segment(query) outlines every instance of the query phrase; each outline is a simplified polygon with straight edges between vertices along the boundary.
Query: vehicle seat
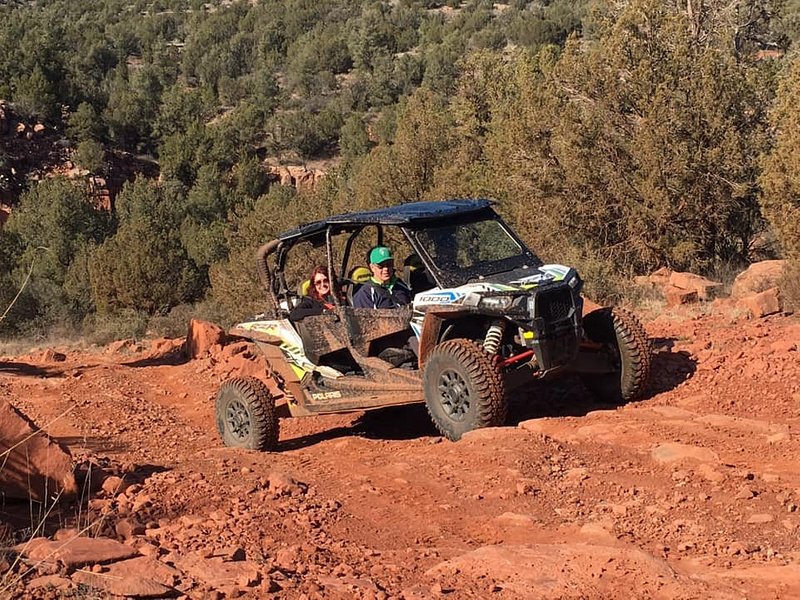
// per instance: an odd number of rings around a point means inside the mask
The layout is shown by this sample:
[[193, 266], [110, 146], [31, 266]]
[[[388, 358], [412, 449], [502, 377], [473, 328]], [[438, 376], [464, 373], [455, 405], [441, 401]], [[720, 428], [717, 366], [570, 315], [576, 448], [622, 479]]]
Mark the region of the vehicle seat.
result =
[[366, 267], [360, 266], [353, 268], [350, 272], [349, 279], [351, 283], [348, 285], [347, 294], [347, 300], [349, 305], [352, 306], [353, 295], [365, 282], [369, 280], [371, 276], [371, 271]]

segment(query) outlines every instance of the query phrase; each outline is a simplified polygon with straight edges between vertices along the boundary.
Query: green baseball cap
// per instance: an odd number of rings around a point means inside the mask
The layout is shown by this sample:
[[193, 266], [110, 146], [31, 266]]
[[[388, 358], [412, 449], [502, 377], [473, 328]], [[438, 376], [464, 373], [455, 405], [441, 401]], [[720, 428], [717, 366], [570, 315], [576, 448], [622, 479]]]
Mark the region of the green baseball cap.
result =
[[388, 247], [382, 246], [377, 246], [371, 250], [369, 257], [369, 262], [372, 264], [379, 264], [385, 261], [394, 259]]

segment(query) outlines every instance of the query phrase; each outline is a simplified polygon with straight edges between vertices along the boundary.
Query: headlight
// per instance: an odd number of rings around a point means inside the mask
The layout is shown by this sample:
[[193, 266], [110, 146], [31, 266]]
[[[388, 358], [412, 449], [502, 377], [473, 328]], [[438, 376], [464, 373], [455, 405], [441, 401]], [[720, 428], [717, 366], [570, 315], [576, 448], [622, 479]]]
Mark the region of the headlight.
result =
[[581, 279], [577, 273], [576, 273], [569, 279], [568, 283], [569, 287], [576, 291], [580, 291], [583, 283]]
[[509, 309], [513, 301], [513, 296], [490, 296], [481, 298], [479, 306], [490, 310], [503, 311]]

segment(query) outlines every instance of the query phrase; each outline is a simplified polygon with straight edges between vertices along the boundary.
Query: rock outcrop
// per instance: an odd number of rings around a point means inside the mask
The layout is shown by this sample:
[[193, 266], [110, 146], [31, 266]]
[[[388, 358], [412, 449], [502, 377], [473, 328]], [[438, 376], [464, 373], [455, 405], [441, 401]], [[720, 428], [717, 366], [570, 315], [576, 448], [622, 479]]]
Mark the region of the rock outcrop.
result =
[[722, 284], [688, 272], [677, 272], [665, 267], [662, 267], [650, 275], [635, 278], [637, 284], [653, 289], [660, 290], [667, 302], [668, 306], [674, 306], [715, 299], [722, 289]]
[[309, 190], [315, 188], [318, 183], [325, 177], [325, 171], [314, 169], [309, 169], [304, 166], [268, 166], [268, 171], [275, 182], [285, 186], [291, 186], [300, 189]]
[[783, 275], [785, 261], [781, 260], [768, 260], [755, 263], [750, 266], [736, 277], [731, 289], [731, 297], [736, 300], [777, 287]]
[[779, 284], [782, 277], [785, 261], [777, 260], [756, 262], [736, 277], [732, 287], [729, 299], [720, 299], [722, 284], [691, 273], [683, 272], [675, 272], [665, 267], [661, 268], [649, 275], [635, 278], [636, 284], [659, 292], [665, 298], [667, 306], [672, 307], [704, 301], [711, 301], [737, 307], [750, 313], [754, 317], [759, 318], [780, 312], [783, 308], [779, 290]]
[[67, 450], [49, 437], [24, 415], [5, 400], [0, 400], [0, 497], [12, 498], [45, 502], [59, 496], [72, 496], [78, 490], [73, 472], [71, 456]]
[[185, 347], [186, 356], [190, 359], [203, 358], [221, 349], [225, 342], [226, 334], [222, 328], [215, 324], [200, 320], [192, 319], [189, 324]]

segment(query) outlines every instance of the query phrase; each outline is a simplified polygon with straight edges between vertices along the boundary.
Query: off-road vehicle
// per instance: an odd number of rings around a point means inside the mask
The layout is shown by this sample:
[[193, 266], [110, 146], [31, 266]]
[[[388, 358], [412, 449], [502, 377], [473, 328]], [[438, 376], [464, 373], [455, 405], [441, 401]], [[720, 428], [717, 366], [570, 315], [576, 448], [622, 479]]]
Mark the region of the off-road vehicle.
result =
[[[223, 442], [229, 446], [268, 450], [276, 448], [280, 418], [355, 411], [424, 401], [437, 430], [452, 441], [477, 428], [503, 425], [508, 403], [527, 383], [577, 373], [590, 391], [604, 401], [618, 403], [638, 397], [646, 386], [650, 365], [649, 342], [641, 325], [631, 313], [617, 308], [601, 308], [583, 316], [582, 280], [572, 267], [543, 263], [496, 213], [487, 199], [410, 203], [377, 210], [344, 214], [300, 226], [263, 245], [257, 252], [257, 268], [266, 293], [268, 308], [264, 314], [232, 328], [231, 333], [252, 340], [266, 356], [267, 371], [262, 378], [234, 378], [223, 383], [216, 398], [216, 420]], [[351, 299], [360, 282], [346, 278], [338, 279], [341, 295], [332, 310], [294, 322], [287, 317], [299, 299], [298, 282], [287, 281], [287, 257], [301, 245], [318, 249], [331, 274], [348, 274], [367, 260], [356, 248], [391, 243], [400, 239], [412, 251], [404, 269], [397, 261], [397, 276], [408, 280], [414, 294], [412, 304], [393, 309], [352, 308]], [[385, 358], [387, 349], [399, 350], [387, 355], [407, 357], [403, 363]]]

